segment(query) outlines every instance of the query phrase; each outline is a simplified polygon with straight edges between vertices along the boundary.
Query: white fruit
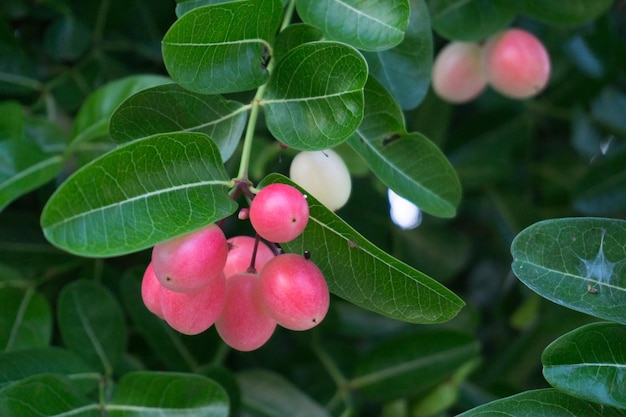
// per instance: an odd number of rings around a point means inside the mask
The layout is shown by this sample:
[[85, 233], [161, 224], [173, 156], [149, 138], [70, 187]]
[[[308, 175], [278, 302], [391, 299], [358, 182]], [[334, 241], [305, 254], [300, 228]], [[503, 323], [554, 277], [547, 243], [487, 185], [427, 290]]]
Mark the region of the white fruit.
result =
[[320, 151], [307, 151], [299, 153], [293, 160], [290, 167], [290, 179], [303, 188], [318, 200], [331, 210], [336, 211], [345, 205], [350, 195], [351, 189], [351, 177], [346, 165], [339, 155], [333, 150], [328, 149]]

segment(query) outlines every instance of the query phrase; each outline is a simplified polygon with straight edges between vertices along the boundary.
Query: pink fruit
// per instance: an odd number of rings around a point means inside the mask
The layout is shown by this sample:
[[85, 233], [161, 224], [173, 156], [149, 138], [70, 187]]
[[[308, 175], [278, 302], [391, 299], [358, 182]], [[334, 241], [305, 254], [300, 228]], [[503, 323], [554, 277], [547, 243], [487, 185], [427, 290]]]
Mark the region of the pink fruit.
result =
[[300, 255], [294, 254], [282, 254], [275, 257], [267, 263], [259, 275], [260, 283], [260, 295], [267, 311], [281, 326], [291, 330], [307, 330], [317, 325], [324, 319], [329, 307], [330, 297], [327, 284], [321, 271], [312, 261]]
[[[237, 273], [246, 272], [250, 266], [255, 242], [255, 238], [248, 236], [236, 236], [228, 239], [228, 256], [223, 271], [227, 278]], [[274, 255], [271, 249], [264, 243], [259, 241], [256, 254], [254, 268], [258, 273], [262, 268]]]
[[221, 274], [226, 261], [228, 246], [223, 232], [217, 225], [212, 224], [207, 227], [189, 234], [155, 245], [152, 252], [152, 262], [155, 274], [160, 283], [169, 290], [180, 292], [192, 292], [203, 288], [214, 277]]
[[215, 324], [218, 333], [227, 345], [241, 351], [249, 351], [257, 349], [267, 342], [274, 332], [277, 322], [269, 316], [265, 310], [258, 293], [258, 278], [257, 274], [243, 272], [233, 275], [227, 281], [227, 288], [226, 301], [221, 313]]
[[149, 311], [161, 318], [163, 317], [160, 300], [160, 289], [162, 286], [156, 277], [151, 262], [147, 267], [143, 276], [141, 287], [141, 293], [144, 304]]
[[258, 234], [268, 241], [280, 243], [291, 241], [301, 234], [306, 226], [309, 216], [309, 208], [305, 197], [298, 189], [286, 184], [272, 184], [263, 188], [254, 198], [250, 206], [249, 214], [252, 225]]
[[162, 286], [160, 292], [160, 299], [163, 317], [170, 326], [181, 333], [189, 335], [194, 335], [202, 332], [208, 329], [216, 321], [224, 306], [226, 295], [226, 279], [222, 273], [217, 276], [212, 278], [202, 289], [192, 292], [178, 292], [172, 291]]
[[462, 103], [467, 102], [475, 98], [486, 88], [487, 82], [482, 66], [481, 57], [482, 48], [477, 43], [461, 42], [454, 41], [447, 44], [438, 54], [434, 62], [432, 73], [432, 86], [436, 94], [444, 100], [453, 103]]
[[543, 44], [532, 33], [519, 29], [510, 29], [489, 39], [484, 47], [483, 56], [483, 64], [489, 84], [497, 91], [506, 96], [520, 99], [532, 97], [545, 88], [549, 79], [551, 67], [549, 56]]

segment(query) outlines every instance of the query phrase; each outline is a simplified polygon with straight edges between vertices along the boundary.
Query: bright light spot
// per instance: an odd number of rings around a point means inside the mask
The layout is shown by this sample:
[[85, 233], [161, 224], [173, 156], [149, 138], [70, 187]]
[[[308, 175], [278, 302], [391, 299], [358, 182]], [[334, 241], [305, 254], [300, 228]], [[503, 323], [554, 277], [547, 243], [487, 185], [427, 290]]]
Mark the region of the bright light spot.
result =
[[415, 205], [409, 201], [398, 195], [390, 189], [388, 189], [388, 197], [390, 205], [390, 216], [393, 222], [402, 229], [412, 229], [420, 225], [422, 218], [421, 210]]

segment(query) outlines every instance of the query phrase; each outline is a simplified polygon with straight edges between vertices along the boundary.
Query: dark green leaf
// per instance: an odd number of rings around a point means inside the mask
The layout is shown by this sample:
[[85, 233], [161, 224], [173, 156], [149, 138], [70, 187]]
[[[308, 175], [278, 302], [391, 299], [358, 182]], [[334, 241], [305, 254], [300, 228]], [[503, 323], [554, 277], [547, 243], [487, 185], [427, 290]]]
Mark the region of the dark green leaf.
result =
[[112, 151], [79, 170], [57, 189], [47, 204], [42, 215], [42, 227], [47, 238], [56, 245], [70, 252], [87, 256], [112, 256], [141, 250], [163, 241], [198, 229], [233, 213], [237, 206], [226, 193], [231, 182], [225, 171], [216, 145], [209, 137], [200, 133], [179, 132], [154, 136], [131, 142]]
[[0, 60], [0, 89], [5, 94], [12, 94], [18, 96], [28, 96], [44, 88], [43, 84], [37, 79], [36, 66], [31, 58], [26, 54], [24, 46], [19, 44], [12, 32], [7, 30], [8, 33], [1, 33], [3, 28], [0, 26], [0, 56], [5, 57], [10, 57], [10, 59], [4, 59]]
[[594, 119], [610, 131], [624, 134], [626, 131], [626, 122], [624, 119], [623, 114], [626, 109], [626, 94], [614, 88], [609, 87], [604, 89], [591, 103], [591, 111]]
[[542, 296], [560, 305], [598, 317], [626, 324], [626, 238], [626, 220], [591, 218], [565, 218], [539, 222], [527, 228], [517, 235], [511, 246], [511, 252], [513, 256], [513, 271], [523, 283]]
[[542, 357], [543, 373], [547, 381], [554, 387], [573, 396], [611, 406], [626, 409], [626, 393], [623, 382], [626, 378], [626, 327], [615, 323], [605, 323], [594, 323], [581, 327], [562, 336], [549, 345], [544, 351]]
[[0, 354], [0, 385], [24, 379], [39, 374], [49, 373], [62, 374], [74, 380], [81, 380], [90, 374], [91, 379], [100, 377], [92, 367], [88, 365], [77, 355], [67, 350], [56, 347], [44, 347], [46, 348], [30, 349]]
[[46, 346], [50, 343], [52, 332], [52, 315], [50, 306], [45, 298], [31, 287], [24, 289], [6, 287], [0, 289], [0, 303], [2, 307], [0, 315], [0, 350], [6, 352]]
[[74, 121], [71, 137], [72, 143], [74, 146], [83, 142], [108, 135], [108, 126], [109, 120], [116, 107], [126, 99], [138, 91], [153, 86], [171, 82], [168, 78], [155, 75], [135, 75], [108, 83], [91, 94], [83, 103]]
[[256, 416], [271, 417], [329, 417], [328, 412], [320, 405], [315, 402], [307, 395], [281, 376], [265, 370], [255, 369], [241, 372], [236, 375], [241, 388], [243, 407]]
[[151, 372], [132, 372], [121, 378], [117, 385], [115, 393], [111, 401], [107, 406], [107, 417], [158, 417], [166, 415], [170, 417], [188, 416], [201, 417], [228, 417], [229, 402], [227, 394], [215, 381], [199, 375]]
[[23, 140], [2, 140], [0, 144], [0, 211], [6, 207], [10, 202], [48, 182], [61, 171], [64, 161], [63, 157], [59, 155], [49, 155], [43, 152], [33, 143]]
[[455, 171], [439, 148], [419, 133], [405, 134], [401, 111], [391, 97], [379, 83], [371, 79], [365, 87], [366, 106], [364, 119], [356, 134], [348, 142], [351, 146], [367, 163], [372, 170], [383, 183], [401, 196], [416, 204], [422, 211], [441, 217], [453, 217], [461, 198], [461, 187]]
[[432, 0], [429, 2], [433, 28], [442, 36], [450, 40], [473, 41], [481, 41], [503, 29], [513, 20], [516, 10], [508, 0]]
[[[301, 236], [290, 242], [281, 245], [287, 252], [302, 253], [306, 250], [310, 251], [315, 262], [324, 274], [331, 292], [361, 307], [395, 319], [415, 323], [431, 323], [447, 321], [455, 316], [464, 304], [460, 298], [436, 281], [396, 259], [377, 247], [367, 240], [335, 214], [312, 197], [308, 196], [310, 215], [308, 224]], [[279, 182], [293, 184], [288, 179], [277, 174], [273, 174], [264, 179], [263, 184]]]
[[320, 30], [307, 24], [300, 23], [290, 25], [278, 34], [274, 46], [274, 54], [272, 59], [280, 60], [288, 51], [302, 44], [322, 40], [323, 34]]
[[372, 51], [377, 51], [391, 48], [401, 42], [408, 24], [410, 10], [408, 0], [357, 1], [353, 0], [342, 1], [338, 0], [297, 0], [296, 5], [298, 13], [303, 21], [322, 30], [326, 38], [344, 42], [360, 49]]
[[546, 389], [525, 392], [488, 403], [458, 415], [456, 417], [558, 417], [568, 416], [593, 417], [623, 417], [623, 413], [618, 410], [586, 402], [552, 389]]
[[626, 151], [611, 157], [599, 157], [576, 185], [574, 205], [581, 213], [588, 215], [595, 215], [610, 216], [626, 211], [626, 189], [623, 184], [626, 184]]
[[8, 101], [0, 103], [0, 140], [9, 139], [22, 139], [25, 131], [25, 117], [24, 110], [18, 101]]
[[348, 383], [352, 388], [361, 390], [369, 399], [388, 400], [402, 396], [407, 396], [417, 393], [424, 393], [449, 378], [466, 363], [478, 358], [479, 346], [476, 340], [471, 336], [448, 330], [429, 329], [418, 332], [395, 337], [378, 344], [359, 361], [355, 375]]
[[282, 13], [282, 3], [278, 0], [246, 0], [212, 5], [196, 8], [186, 13], [174, 23], [165, 35], [162, 44], [162, 52], [166, 67], [173, 79], [187, 89], [201, 93], [214, 94], [250, 90], [267, 82], [269, 76], [263, 62], [269, 56], [270, 44], [280, 24]]
[[411, 10], [409, 25], [403, 41], [394, 48], [379, 52], [365, 52], [364, 55], [369, 65], [370, 74], [383, 84], [403, 109], [413, 109], [421, 102], [428, 90], [430, 83], [430, 75], [433, 59], [433, 41], [428, 8], [423, 0], [410, 0]]
[[228, 160], [233, 153], [242, 135], [246, 122], [247, 108], [240, 103], [226, 100], [218, 95], [202, 95], [185, 90], [177, 84], [168, 84], [144, 90], [132, 96], [121, 104], [111, 117], [109, 131], [113, 140], [119, 143], [127, 142], [156, 134], [182, 131], [205, 133], [215, 141], [218, 146], [223, 160]]
[[6, 417], [100, 417], [101, 415], [98, 404], [92, 402], [81, 394], [71, 383], [67, 378], [59, 375], [41, 374], [23, 380], [7, 386], [0, 391], [0, 415]]
[[269, 130], [277, 139], [292, 148], [303, 150], [319, 150], [333, 147], [348, 138], [357, 128], [363, 118], [363, 88], [367, 79], [367, 65], [361, 54], [356, 50], [346, 45], [334, 42], [309, 42], [296, 47], [283, 56], [272, 73], [266, 93], [262, 102]]
[[51, 55], [60, 60], [76, 60], [87, 50], [92, 40], [90, 29], [73, 16], [68, 15], [59, 18], [55, 20], [48, 26], [44, 35], [43, 44], [46, 51]]
[[78, 280], [64, 287], [59, 296], [57, 311], [59, 329], [65, 345], [71, 350], [77, 353], [92, 366], [110, 376], [126, 348], [126, 329], [123, 312], [115, 297], [104, 287], [91, 281]]
[[522, 12], [534, 18], [553, 24], [578, 25], [594, 19], [608, 10], [613, 3], [613, 0], [522, 0], [519, 6]]

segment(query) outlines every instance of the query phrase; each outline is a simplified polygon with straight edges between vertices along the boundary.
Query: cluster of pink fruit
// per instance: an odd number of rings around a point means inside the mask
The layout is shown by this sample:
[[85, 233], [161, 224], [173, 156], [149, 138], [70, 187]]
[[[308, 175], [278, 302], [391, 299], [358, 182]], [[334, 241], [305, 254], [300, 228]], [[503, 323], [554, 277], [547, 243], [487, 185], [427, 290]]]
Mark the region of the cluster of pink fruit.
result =
[[[246, 351], [257, 349], [269, 340], [277, 325], [293, 330], [307, 330], [320, 323], [328, 312], [330, 298], [327, 284], [321, 271], [313, 262], [308, 254], [277, 254], [257, 237], [237, 236], [227, 240], [219, 225], [213, 224], [198, 231], [158, 244], [153, 248], [151, 262], [146, 269], [142, 283], [142, 297], [147, 308], [179, 332], [190, 335], [201, 333], [213, 325], [224, 342], [237, 350]], [[249, 219], [258, 236], [271, 243], [283, 243], [294, 239], [302, 233], [309, 219], [309, 209], [305, 196], [294, 187], [284, 184], [273, 184], [265, 187], [254, 197], [249, 209]]]
[[483, 44], [454, 41], [447, 44], [438, 54], [433, 65], [432, 79], [433, 89], [438, 96], [449, 102], [458, 104], [467, 102], [477, 97], [489, 85], [501, 94], [516, 99], [526, 99], [534, 96], [543, 90], [547, 84], [550, 75], [551, 65], [549, 56], [543, 44], [532, 34], [524, 30], [515, 28], [507, 30], [488, 39]]

